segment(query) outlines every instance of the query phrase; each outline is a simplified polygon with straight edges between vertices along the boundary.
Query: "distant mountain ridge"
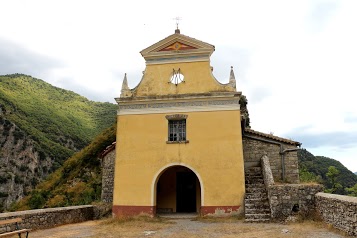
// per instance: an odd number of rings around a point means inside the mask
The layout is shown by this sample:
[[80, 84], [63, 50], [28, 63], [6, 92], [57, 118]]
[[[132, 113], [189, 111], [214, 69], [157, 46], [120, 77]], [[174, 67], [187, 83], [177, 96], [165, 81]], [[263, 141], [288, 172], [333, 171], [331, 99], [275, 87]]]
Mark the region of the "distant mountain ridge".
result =
[[336, 181], [342, 185], [342, 188], [337, 191], [338, 194], [346, 194], [345, 188], [353, 187], [357, 182], [357, 175], [349, 170], [340, 162], [334, 159], [329, 158], [324, 156], [315, 156], [305, 149], [300, 149], [298, 152], [299, 165], [300, 173], [300, 177], [303, 178], [302, 174], [306, 171], [314, 175], [316, 179], [320, 182], [327, 188], [331, 188], [332, 184], [328, 180], [326, 176], [329, 166], [334, 166], [340, 172], [336, 179]]
[[38, 182], [61, 166], [65, 160], [88, 144], [99, 134], [115, 122], [117, 105], [110, 103], [104, 103], [91, 101], [71, 91], [52, 86], [42, 80], [21, 74], [0, 76], [0, 202], [0, 211], [9, 207], [12, 201], [18, 200], [29, 192]]

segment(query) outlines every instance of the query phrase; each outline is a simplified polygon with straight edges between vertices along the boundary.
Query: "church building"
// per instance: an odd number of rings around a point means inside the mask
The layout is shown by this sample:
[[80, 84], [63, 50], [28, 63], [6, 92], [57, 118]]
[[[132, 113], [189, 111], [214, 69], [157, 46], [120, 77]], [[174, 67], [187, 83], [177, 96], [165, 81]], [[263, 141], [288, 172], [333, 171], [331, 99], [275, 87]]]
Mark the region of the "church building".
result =
[[[228, 84], [222, 84], [214, 77], [210, 63], [210, 56], [216, 50], [213, 45], [182, 34], [177, 28], [175, 33], [141, 51], [146, 63], [146, 67], [139, 84], [133, 89], [128, 88], [127, 74], [124, 78], [120, 97], [115, 99], [118, 104], [115, 167], [112, 211], [114, 216], [127, 216], [142, 214], [156, 215], [162, 213], [197, 213], [201, 215], [235, 215], [244, 213], [244, 202], [246, 190], [245, 181], [245, 166], [254, 166], [265, 152], [246, 154], [250, 158], [245, 163], [243, 152], [243, 140], [250, 147], [255, 145], [254, 140], [265, 142], [274, 141], [273, 145], [284, 143], [294, 149], [300, 143], [254, 131], [245, 127], [247, 112], [241, 108], [242, 94], [237, 86], [232, 66], [227, 68], [227, 76], [230, 70], [230, 78]], [[278, 151], [277, 165], [272, 167], [274, 178], [289, 180], [283, 175], [285, 165], [280, 163], [281, 159]], [[294, 156], [290, 158], [284, 156], [284, 160], [292, 162], [289, 174], [294, 182], [298, 182], [297, 161]], [[259, 156], [258, 160], [253, 156]]]

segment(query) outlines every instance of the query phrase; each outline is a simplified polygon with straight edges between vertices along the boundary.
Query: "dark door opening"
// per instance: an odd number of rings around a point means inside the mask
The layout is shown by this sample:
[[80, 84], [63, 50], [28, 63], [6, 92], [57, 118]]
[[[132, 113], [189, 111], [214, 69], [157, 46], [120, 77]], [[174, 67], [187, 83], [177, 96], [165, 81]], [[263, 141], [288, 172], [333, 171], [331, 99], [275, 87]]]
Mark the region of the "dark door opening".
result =
[[177, 172], [176, 175], [176, 212], [196, 212], [196, 177], [194, 173], [192, 172]]

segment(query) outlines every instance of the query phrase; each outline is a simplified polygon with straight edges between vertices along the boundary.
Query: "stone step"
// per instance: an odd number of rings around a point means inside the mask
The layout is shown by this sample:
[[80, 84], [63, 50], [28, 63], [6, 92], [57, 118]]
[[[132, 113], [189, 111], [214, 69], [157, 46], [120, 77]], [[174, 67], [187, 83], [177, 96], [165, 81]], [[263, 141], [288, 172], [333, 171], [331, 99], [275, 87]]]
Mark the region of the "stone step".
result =
[[262, 188], [246, 188], [246, 193], [266, 193], [266, 188], [264, 187]]
[[264, 175], [260, 172], [245, 172], [245, 176], [249, 176], [247, 175], [254, 176], [262, 176]]
[[270, 219], [270, 214], [247, 214], [246, 212], [245, 217], [245, 219], [259, 219], [257, 220], [262, 219]]
[[256, 184], [251, 183], [253, 184], [245, 184], [247, 185], [244, 187], [248, 188], [265, 188], [265, 184], [263, 183], [264, 184], [258, 183], [254, 183]]
[[251, 167], [247, 169], [246, 168], [245, 172], [261, 172], [262, 171], [261, 167]]
[[263, 200], [261, 199], [267, 200], [267, 195], [264, 193], [246, 193], [245, 195], [245, 199], [258, 199]]
[[245, 177], [256, 177], [263, 178], [263, 175], [260, 173], [245, 173]]
[[245, 182], [246, 184], [255, 183], [264, 183], [264, 182], [263, 178], [257, 178], [245, 177]]
[[248, 202], [249, 204], [256, 203], [263, 203], [267, 202], [269, 205], [268, 197], [260, 197], [262, 198], [257, 198], [245, 199], [246, 204]]
[[251, 223], [266, 223], [270, 222], [270, 219], [245, 219], [244, 222]]
[[263, 210], [265, 211], [270, 209], [269, 205], [263, 204], [265, 205], [251, 204], [247, 207], [245, 207], [245, 210], [254, 209]]
[[269, 222], [271, 214], [270, 207], [267, 195], [267, 191], [265, 186], [263, 177], [261, 167], [253, 167], [245, 170], [245, 184], [246, 188], [245, 203], [245, 222], [252, 222], [256, 223], [263, 222]]
[[256, 184], [254, 183], [259, 184], [264, 184], [264, 182], [263, 178], [257, 178], [251, 179], [246, 177], [245, 182], [245, 184]]
[[250, 180], [254, 180], [254, 179], [259, 181], [261, 178], [263, 181], [263, 176], [258, 174], [249, 174], [247, 175], [246, 173], [245, 178]]
[[256, 208], [246, 208], [245, 210], [245, 214], [266, 214], [270, 216], [270, 209], [268, 208], [264, 208], [260, 209]]
[[252, 208], [261, 209], [266, 209], [270, 208], [269, 201], [267, 199], [254, 202], [250, 201], [253, 199], [246, 199], [245, 202], [245, 209], [254, 209]]

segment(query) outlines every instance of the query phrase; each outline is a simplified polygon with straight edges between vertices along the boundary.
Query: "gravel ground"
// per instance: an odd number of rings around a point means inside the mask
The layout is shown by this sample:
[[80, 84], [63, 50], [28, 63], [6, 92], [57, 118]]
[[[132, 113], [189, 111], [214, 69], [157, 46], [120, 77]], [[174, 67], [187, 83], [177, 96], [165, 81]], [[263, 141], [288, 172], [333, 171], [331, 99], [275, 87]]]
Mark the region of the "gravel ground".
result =
[[165, 219], [162, 221], [151, 222], [147, 220], [117, 222], [109, 220], [105, 221], [91, 221], [75, 224], [61, 226], [49, 229], [34, 231], [30, 233], [29, 237], [44, 238], [81, 238], [88, 237], [93, 238], [106, 237], [110, 238], [125, 237], [170, 237], [174, 238], [179, 237], [190, 238], [188, 237], [211, 238], [221, 237], [268, 238], [280, 238], [278, 237], [297, 238], [301, 237], [308, 238], [341, 238], [346, 237], [344, 234], [320, 222], [308, 222], [288, 224], [266, 223], [259, 224], [245, 223], [242, 221], [228, 221], [224, 220], [220, 221], [181, 219], [175, 219], [171, 220]]

